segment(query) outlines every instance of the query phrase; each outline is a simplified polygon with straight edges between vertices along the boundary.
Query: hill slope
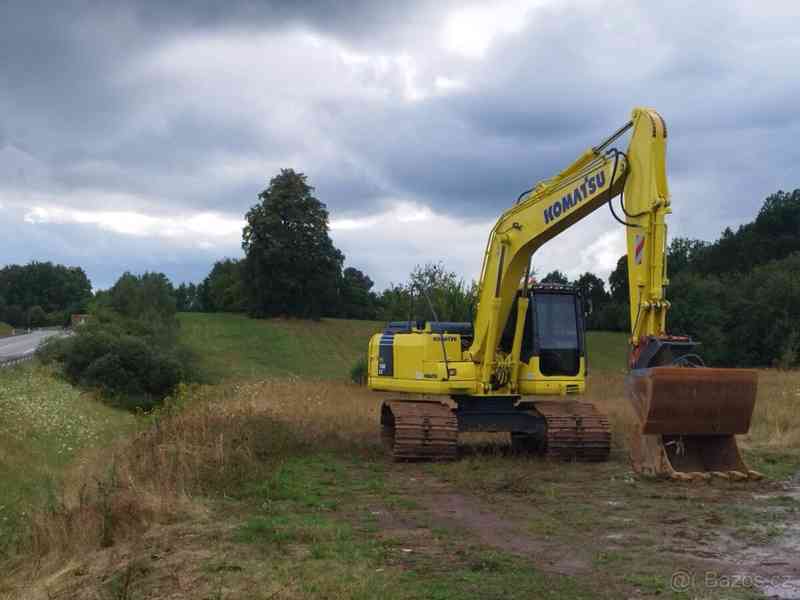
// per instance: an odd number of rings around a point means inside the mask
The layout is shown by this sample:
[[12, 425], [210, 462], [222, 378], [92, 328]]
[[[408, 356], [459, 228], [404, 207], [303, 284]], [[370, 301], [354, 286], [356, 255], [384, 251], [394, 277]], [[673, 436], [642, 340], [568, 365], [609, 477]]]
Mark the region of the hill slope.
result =
[[[358, 358], [366, 354], [369, 337], [383, 328], [384, 322], [337, 319], [324, 319], [318, 322], [301, 320], [271, 319], [264, 320], [250, 319], [240, 314], [214, 313], [180, 313], [181, 340], [197, 353], [204, 371], [214, 380], [233, 379], [254, 379], [272, 376], [299, 376], [317, 379], [346, 379], [350, 369]], [[625, 334], [612, 332], [588, 332], [589, 363], [591, 371], [624, 370], [627, 347]]]
[[344, 379], [357, 358], [366, 354], [369, 337], [383, 327], [382, 322], [335, 319], [316, 321], [276, 319], [251, 319], [239, 314], [217, 313], [182, 313], [178, 316], [181, 326], [181, 340], [198, 354], [203, 370], [214, 380], [231, 379], [252, 379], [273, 376], [293, 375], [321, 379]]

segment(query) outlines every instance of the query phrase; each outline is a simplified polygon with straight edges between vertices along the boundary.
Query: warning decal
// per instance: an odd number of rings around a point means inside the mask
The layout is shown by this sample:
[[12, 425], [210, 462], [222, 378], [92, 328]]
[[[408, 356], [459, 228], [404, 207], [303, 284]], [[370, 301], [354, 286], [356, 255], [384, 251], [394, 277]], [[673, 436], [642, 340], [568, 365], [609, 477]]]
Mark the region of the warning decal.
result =
[[635, 264], [641, 264], [644, 246], [645, 244], [645, 238], [642, 234], [637, 234], [635, 238], [635, 250], [634, 254]]

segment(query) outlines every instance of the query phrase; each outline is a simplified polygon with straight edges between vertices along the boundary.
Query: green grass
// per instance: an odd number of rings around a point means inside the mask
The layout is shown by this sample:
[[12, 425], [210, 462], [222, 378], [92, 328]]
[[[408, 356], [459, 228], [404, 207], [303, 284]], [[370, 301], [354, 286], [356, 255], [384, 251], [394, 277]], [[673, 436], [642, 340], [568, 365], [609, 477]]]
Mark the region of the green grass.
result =
[[621, 332], [595, 331], [587, 331], [587, 341], [588, 363], [591, 377], [592, 371], [614, 371], [619, 372], [627, 370], [628, 334]]
[[[539, 571], [525, 559], [474, 544], [468, 532], [459, 533], [447, 528], [443, 535], [420, 520], [417, 526], [399, 530], [392, 536], [377, 536], [372, 509], [377, 504], [385, 506], [402, 491], [386, 478], [382, 464], [355, 463], [333, 455], [321, 454], [289, 459], [271, 480], [262, 483], [253, 497], [261, 510], [245, 519], [232, 534], [236, 542], [253, 546], [263, 555], [260, 562], [270, 573], [262, 573], [272, 586], [286, 590], [287, 597], [430, 599], [455, 600], [478, 598], [548, 598], [559, 599], [613, 597], [594, 590], [591, 581]], [[402, 511], [412, 520], [418, 516], [416, 506], [407, 506]]]
[[22, 516], [33, 508], [55, 501], [58, 496], [57, 490], [65, 471], [83, 449], [107, 445], [114, 437], [132, 429], [134, 421], [133, 415], [109, 407], [97, 401], [89, 394], [83, 393], [57, 377], [51, 369], [40, 366], [35, 362], [0, 370], [0, 493], [0, 555], [17, 534]]
[[13, 328], [9, 325], [5, 323], [0, 321], [0, 337], [10, 336], [13, 331]]
[[[297, 376], [316, 379], [347, 379], [350, 371], [357, 359], [365, 355], [371, 335], [383, 328], [384, 322], [335, 319], [324, 319], [318, 322], [301, 320], [271, 319], [250, 319], [243, 315], [220, 313], [181, 313], [179, 317], [181, 328], [181, 340], [200, 357], [202, 370], [214, 381], [237, 379], [256, 379], [273, 376]], [[627, 337], [624, 333], [608, 332], [587, 332], [590, 370], [619, 371], [625, 369], [627, 352]]]
[[299, 376], [317, 379], [346, 379], [351, 368], [358, 358], [366, 354], [370, 336], [384, 327], [382, 322], [335, 319], [316, 321], [273, 319], [252, 319], [236, 314], [223, 314], [181, 313], [179, 317], [181, 328], [180, 339], [200, 356], [202, 369], [215, 381], [230, 379], [255, 379], [273, 376]]

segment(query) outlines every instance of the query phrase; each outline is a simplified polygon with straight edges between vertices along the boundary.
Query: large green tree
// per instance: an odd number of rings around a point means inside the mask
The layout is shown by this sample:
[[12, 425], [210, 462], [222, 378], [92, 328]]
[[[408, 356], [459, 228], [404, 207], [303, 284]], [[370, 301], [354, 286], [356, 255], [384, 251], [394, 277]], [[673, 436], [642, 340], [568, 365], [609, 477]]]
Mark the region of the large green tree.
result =
[[250, 316], [261, 317], [284, 315], [315, 319], [335, 312], [339, 283], [344, 256], [335, 248], [329, 235], [328, 212], [325, 205], [313, 195], [314, 188], [308, 184], [306, 175], [284, 168], [259, 195], [259, 202], [247, 212], [242, 244], [245, 254], [244, 275], [243, 284]]

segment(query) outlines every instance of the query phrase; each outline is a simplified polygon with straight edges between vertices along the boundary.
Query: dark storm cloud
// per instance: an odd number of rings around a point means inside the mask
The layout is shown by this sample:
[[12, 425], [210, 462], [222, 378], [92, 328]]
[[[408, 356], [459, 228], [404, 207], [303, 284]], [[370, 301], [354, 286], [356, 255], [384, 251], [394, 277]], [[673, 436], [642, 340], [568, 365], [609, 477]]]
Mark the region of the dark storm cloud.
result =
[[227, 26], [245, 26], [261, 30], [273, 28], [279, 29], [295, 25], [306, 26], [341, 38], [363, 42], [390, 41], [397, 35], [398, 25], [422, 24], [427, 20], [429, 7], [436, 7], [440, 10], [452, 2], [419, 1], [415, 2], [375, 2], [371, 0], [311, 0], [300, 2], [281, 0], [263, 0], [256, 2], [249, 0], [235, 0], [228, 2], [185, 0], [166, 3], [156, 0], [145, 0], [128, 7], [137, 18], [150, 27], [190, 29], [199, 28], [215, 28]]
[[[236, 218], [247, 209], [281, 166], [304, 171], [335, 218], [380, 214], [397, 201], [414, 202], [455, 218], [491, 221], [520, 191], [563, 168], [584, 150], [621, 125], [634, 105], [654, 105], [667, 118], [670, 134], [670, 175], [675, 204], [672, 233], [714, 238], [723, 227], [751, 219], [765, 196], [780, 188], [795, 188], [800, 126], [795, 108], [800, 81], [792, 75], [800, 48], [794, 29], [799, 9], [791, 3], [753, 9], [746, 3], [602, 3], [549, 2], [519, 13], [520, 30], [496, 35], [481, 58], [443, 51], [440, 33], [453, 3], [306, 2], [141, 2], [5, 3], [0, 8], [0, 184], [0, 201], [10, 205], [0, 217], [18, 220], [43, 197], [82, 210], [129, 210], [153, 216], [215, 211]], [[133, 238], [87, 225], [47, 223], [23, 225], [0, 245], [4, 262], [41, 258], [89, 263], [103, 286], [113, 271], [163, 267], [182, 280], [202, 274], [216, 254], [237, 252], [236, 240], [214, 250], [175, 244], [162, 238]], [[295, 30], [323, 38], [321, 48], [288, 35]], [[434, 84], [442, 76], [464, 84], [445, 92]], [[352, 65], [332, 56], [339, 48], [354, 55]], [[603, 221], [596, 220], [594, 234], [602, 233]], [[413, 69], [397, 57], [408, 56]]]

